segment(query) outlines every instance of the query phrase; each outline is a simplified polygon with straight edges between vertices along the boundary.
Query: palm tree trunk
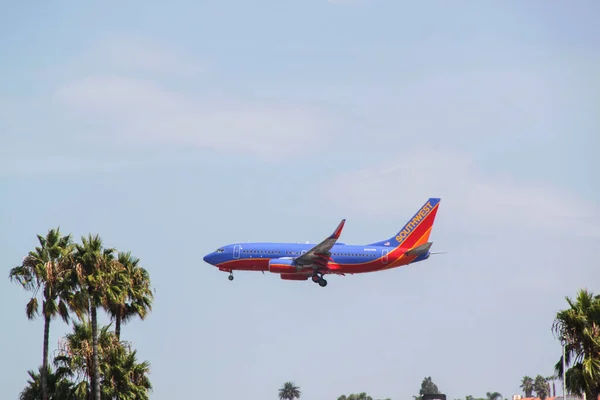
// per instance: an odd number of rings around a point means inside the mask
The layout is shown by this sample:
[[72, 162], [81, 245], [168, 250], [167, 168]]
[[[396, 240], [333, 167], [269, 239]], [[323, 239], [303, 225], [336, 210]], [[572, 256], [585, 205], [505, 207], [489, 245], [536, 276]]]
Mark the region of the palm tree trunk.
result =
[[[41, 376], [42, 396], [42, 400], [48, 400], [49, 394], [48, 395], [47, 375], [48, 361], [49, 335], [50, 317], [46, 315], [44, 323], [44, 331], [43, 354], [43, 364]], [[45, 309], [45, 303], [44, 306]]]
[[115, 330], [115, 334], [118, 340], [120, 341], [121, 321], [121, 311], [120, 309], [117, 313], [116, 317]]
[[98, 343], [97, 320], [97, 309], [95, 305], [91, 305], [91, 310], [92, 335], [93, 343], [93, 375], [94, 375], [92, 387], [93, 400], [101, 400], [100, 379], [100, 373], [98, 351]]

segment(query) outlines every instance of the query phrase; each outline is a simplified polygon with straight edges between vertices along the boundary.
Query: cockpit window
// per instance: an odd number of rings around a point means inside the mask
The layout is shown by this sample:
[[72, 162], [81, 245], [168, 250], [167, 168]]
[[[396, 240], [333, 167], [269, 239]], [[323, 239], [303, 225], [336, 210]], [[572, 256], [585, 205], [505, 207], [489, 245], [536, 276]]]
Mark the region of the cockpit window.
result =
[[224, 252], [224, 249], [222, 248], [220, 248], [215, 251], [218, 253]]

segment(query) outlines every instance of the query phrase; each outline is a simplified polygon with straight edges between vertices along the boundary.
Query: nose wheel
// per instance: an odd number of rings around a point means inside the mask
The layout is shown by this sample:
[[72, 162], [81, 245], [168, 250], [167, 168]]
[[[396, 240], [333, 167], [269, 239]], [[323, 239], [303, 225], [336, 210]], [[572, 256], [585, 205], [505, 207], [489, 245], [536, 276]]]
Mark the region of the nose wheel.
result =
[[230, 273], [230, 275], [228, 277], [229, 281], [233, 281], [234, 279], [234, 277], [232, 273]]

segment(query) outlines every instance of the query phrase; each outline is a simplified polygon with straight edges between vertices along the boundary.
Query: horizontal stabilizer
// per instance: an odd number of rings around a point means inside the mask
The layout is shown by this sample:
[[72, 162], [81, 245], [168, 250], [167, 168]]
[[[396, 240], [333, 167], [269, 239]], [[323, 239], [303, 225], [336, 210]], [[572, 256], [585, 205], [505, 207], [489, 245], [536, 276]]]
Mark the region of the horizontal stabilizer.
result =
[[405, 255], [410, 256], [416, 256], [418, 257], [426, 254], [429, 250], [433, 243], [434, 242], [428, 242], [409, 250], [405, 254]]

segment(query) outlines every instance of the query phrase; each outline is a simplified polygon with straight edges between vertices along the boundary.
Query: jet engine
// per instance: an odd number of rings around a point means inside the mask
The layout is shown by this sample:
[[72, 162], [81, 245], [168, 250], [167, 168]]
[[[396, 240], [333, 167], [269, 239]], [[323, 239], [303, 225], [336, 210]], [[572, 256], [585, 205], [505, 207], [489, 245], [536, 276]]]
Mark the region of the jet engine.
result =
[[292, 274], [300, 272], [300, 268], [294, 264], [294, 260], [290, 259], [270, 259], [269, 262], [269, 272], [273, 273], [284, 274]]

